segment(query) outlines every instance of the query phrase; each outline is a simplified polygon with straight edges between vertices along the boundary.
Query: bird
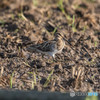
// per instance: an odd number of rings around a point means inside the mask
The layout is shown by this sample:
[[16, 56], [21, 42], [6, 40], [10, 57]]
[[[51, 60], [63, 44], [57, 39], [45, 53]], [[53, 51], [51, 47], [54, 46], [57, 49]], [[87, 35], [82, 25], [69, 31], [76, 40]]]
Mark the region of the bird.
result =
[[48, 55], [53, 57], [54, 58], [55, 58], [55, 54], [60, 53], [61, 53], [65, 45], [65, 41], [62, 34], [60, 33], [56, 33], [55, 38], [52, 40], [46, 41], [40, 44], [32, 45], [27, 48], [27, 50], [31, 52], [35, 51]]

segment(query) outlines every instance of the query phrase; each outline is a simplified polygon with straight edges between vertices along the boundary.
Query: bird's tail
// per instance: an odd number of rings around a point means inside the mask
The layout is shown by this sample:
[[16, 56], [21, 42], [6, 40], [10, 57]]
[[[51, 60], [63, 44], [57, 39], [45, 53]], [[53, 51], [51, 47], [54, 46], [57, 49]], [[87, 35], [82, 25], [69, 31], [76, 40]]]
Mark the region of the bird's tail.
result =
[[46, 52], [44, 52], [34, 47], [30, 47], [32, 46], [28, 47], [27, 48], [28, 51], [34, 53], [32, 52], [36, 52], [46, 54]]

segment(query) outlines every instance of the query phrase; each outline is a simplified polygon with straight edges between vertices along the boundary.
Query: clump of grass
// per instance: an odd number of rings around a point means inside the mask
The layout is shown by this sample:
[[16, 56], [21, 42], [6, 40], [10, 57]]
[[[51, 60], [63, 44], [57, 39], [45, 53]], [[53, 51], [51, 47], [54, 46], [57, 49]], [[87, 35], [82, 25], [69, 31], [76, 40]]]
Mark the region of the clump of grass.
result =
[[54, 68], [50, 73], [48, 77], [47, 78], [46, 82], [44, 83], [44, 87], [47, 87], [50, 81], [52, 74], [53, 76]]
[[87, 100], [99, 100], [98, 97], [99, 96], [88, 96], [84, 99]]
[[6, 22], [4, 20], [0, 20], [0, 24], [4, 24]]
[[85, 32], [87, 28], [86, 24], [83, 28], [83, 32]]
[[10, 78], [10, 88], [12, 88], [13, 82], [14, 71], [13, 71]]
[[32, 0], [34, 6], [37, 6], [38, 5], [38, 1], [36, 0]]
[[52, 34], [54, 35], [56, 33], [57, 29], [59, 29], [63, 27], [61, 26], [56, 26], [53, 31]]
[[98, 42], [96, 40], [94, 43], [95, 48], [96, 47], [98, 46]]
[[34, 89], [34, 81], [32, 79], [32, 89]]
[[15, 29], [14, 33], [15, 31], [17, 33], [19, 30], [20, 29]]
[[33, 73], [34, 79], [34, 83], [36, 86], [37, 81], [36, 83], [36, 73], [35, 72]]
[[24, 16], [23, 11], [23, 0], [21, 2], [21, 13], [17, 14], [19, 15], [17, 16], [23, 20], [26, 20], [27, 22], [27, 18]]
[[63, 3], [63, 0], [59, 0], [58, 5], [62, 13], [65, 15], [66, 18], [70, 23], [71, 19], [70, 15], [66, 14]]
[[4, 27], [5, 21], [4, 20], [0, 20], [1, 27]]
[[63, 0], [59, 0], [58, 4], [60, 9], [61, 10], [64, 15], [65, 13], [65, 12], [63, 4]]
[[34, 79], [33, 81], [32, 79], [32, 89], [34, 89], [34, 87], [37, 83], [36, 78], [37, 80], [36, 75], [36, 73], [34, 72], [28, 72], [28, 73], [33, 75]]
[[75, 16], [73, 14], [73, 21], [71, 26], [72, 26], [73, 33], [74, 32], [76, 32], [75, 21]]
[[32, 67], [26, 62], [24, 62], [22, 63], [29, 67]]
[[12, 20], [14, 20], [15, 16], [13, 13], [11, 16]]
[[53, 36], [57, 30], [57, 27], [55, 27], [53, 31]]

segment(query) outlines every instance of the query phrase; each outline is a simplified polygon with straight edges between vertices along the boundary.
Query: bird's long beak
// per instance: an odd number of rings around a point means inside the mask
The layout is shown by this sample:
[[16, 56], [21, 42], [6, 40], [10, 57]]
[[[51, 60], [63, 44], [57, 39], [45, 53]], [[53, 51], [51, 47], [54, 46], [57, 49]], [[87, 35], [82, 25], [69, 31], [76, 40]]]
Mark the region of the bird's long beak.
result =
[[65, 35], [61, 38], [63, 38], [65, 42], [66, 42], [71, 46], [70, 42], [67, 40]]

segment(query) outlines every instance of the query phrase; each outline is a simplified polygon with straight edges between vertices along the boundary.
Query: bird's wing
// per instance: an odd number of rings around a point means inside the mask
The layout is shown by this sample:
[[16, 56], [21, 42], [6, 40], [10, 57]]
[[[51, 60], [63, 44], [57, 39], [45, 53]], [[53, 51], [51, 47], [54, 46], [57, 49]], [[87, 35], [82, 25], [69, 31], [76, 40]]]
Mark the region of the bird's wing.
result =
[[56, 41], [52, 40], [52, 41], [43, 42], [43, 43], [35, 45], [30, 45], [32, 46], [27, 47], [27, 50], [30, 52], [42, 52], [40, 53], [47, 52], [52, 52], [53, 51], [53, 47], [55, 47]]
[[38, 49], [44, 52], [48, 52], [52, 51], [52, 47], [55, 43], [55, 41], [48, 41], [41, 44], [39, 44], [35, 47]]

